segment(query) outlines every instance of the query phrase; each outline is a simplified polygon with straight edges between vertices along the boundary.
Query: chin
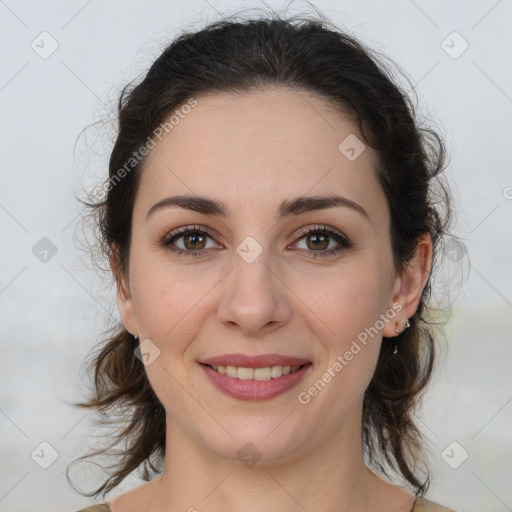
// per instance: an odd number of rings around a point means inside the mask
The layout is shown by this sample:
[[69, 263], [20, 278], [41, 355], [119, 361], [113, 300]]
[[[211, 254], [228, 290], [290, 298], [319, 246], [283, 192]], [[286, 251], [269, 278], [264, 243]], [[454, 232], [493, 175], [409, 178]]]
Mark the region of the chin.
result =
[[306, 428], [299, 429], [290, 418], [284, 419], [287, 414], [280, 414], [279, 417], [274, 416], [258, 417], [233, 417], [225, 418], [222, 423], [225, 429], [232, 434], [233, 438], [223, 430], [222, 436], [215, 435], [219, 429], [209, 429], [203, 438], [203, 443], [214, 453], [218, 456], [226, 459], [237, 460], [248, 466], [264, 463], [281, 463], [297, 456], [298, 447], [307, 442]]

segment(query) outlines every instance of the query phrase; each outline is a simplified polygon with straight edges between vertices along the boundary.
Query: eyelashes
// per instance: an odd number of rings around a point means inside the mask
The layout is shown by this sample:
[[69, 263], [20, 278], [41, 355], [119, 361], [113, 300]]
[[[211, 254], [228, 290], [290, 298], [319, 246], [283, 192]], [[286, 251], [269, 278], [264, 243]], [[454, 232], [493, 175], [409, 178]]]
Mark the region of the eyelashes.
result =
[[[217, 249], [215, 248], [204, 248], [202, 243], [206, 243], [207, 239], [214, 239], [214, 234], [207, 228], [195, 225], [182, 227], [172, 231], [161, 240], [160, 245], [167, 250], [177, 256], [184, 257], [203, 257]], [[352, 247], [353, 243], [342, 233], [327, 226], [324, 225], [320, 226], [310, 226], [301, 230], [296, 234], [297, 240], [292, 244], [295, 245], [303, 239], [309, 240], [314, 239], [312, 245], [313, 249], [298, 249], [302, 252], [306, 252], [308, 257], [316, 258], [329, 257], [335, 256], [345, 249]], [[321, 250], [326, 241], [328, 247], [332, 239], [339, 245], [335, 249]], [[178, 247], [174, 244], [182, 238], [184, 247]], [[188, 244], [193, 249], [187, 248]]]
[[196, 240], [195, 245], [201, 245], [197, 243], [197, 239], [206, 239], [206, 237], [213, 239], [213, 236], [208, 229], [197, 226], [190, 226], [176, 229], [170, 233], [162, 240], [161, 244], [165, 249], [170, 251], [178, 256], [193, 257], [200, 257], [205, 255], [205, 253], [210, 253], [212, 249], [207, 249], [191, 250], [173, 247], [176, 240], [183, 239], [191, 239]]

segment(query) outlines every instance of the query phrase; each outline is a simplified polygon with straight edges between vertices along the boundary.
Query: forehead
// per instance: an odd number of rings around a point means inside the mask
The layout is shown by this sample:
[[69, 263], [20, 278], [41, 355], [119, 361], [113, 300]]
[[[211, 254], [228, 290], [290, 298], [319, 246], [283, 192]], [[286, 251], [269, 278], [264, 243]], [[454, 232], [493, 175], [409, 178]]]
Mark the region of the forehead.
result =
[[178, 123], [157, 143], [144, 162], [139, 192], [150, 206], [167, 195], [186, 194], [208, 195], [239, 209], [273, 203], [277, 204], [293, 196], [338, 193], [364, 206], [368, 213], [376, 218], [381, 217], [385, 200], [375, 174], [375, 155], [367, 145], [355, 160], [342, 151], [346, 145], [343, 141], [355, 142], [357, 153], [361, 150], [363, 142], [356, 128], [347, 116], [324, 100], [307, 92], [288, 89], [272, 89], [239, 94], [225, 93], [206, 94], [196, 97], [197, 104], [186, 114], [182, 114]]

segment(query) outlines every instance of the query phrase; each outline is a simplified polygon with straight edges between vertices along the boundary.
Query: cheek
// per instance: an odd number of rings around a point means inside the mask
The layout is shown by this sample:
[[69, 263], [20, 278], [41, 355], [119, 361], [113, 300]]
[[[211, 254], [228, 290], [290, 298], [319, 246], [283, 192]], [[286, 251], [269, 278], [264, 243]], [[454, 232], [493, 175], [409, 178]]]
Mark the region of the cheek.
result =
[[193, 340], [197, 338], [198, 329], [201, 324], [202, 304], [200, 299], [208, 290], [202, 291], [201, 280], [194, 279], [154, 262], [145, 266], [140, 265], [136, 280], [135, 294], [138, 318], [143, 336], [155, 343], [159, 350], [159, 356], [145, 369], [152, 388], [167, 411], [180, 410], [187, 410], [191, 407], [189, 397], [183, 390], [188, 378], [187, 368], [184, 362], [187, 349]]
[[308, 305], [311, 305], [330, 329], [336, 340], [347, 340], [358, 335], [364, 329], [373, 325], [378, 318], [384, 302], [384, 296], [383, 291], [380, 287], [380, 282], [377, 272], [370, 267], [366, 267], [363, 272], [355, 268], [345, 269], [337, 276], [327, 275], [323, 283], [305, 283], [304, 291], [310, 298]]
[[[381, 326], [376, 323], [382, 313], [378, 287], [372, 275], [364, 278], [352, 275], [330, 284], [329, 292], [323, 295], [323, 307], [318, 309], [318, 315], [322, 321], [317, 323], [324, 335], [320, 336], [324, 354], [312, 378], [301, 390], [311, 397], [318, 395], [318, 399], [315, 403], [319, 414], [324, 414], [324, 410], [329, 410], [332, 424], [337, 424], [347, 418], [350, 412], [360, 407], [366, 389], [374, 373], [382, 343]], [[328, 330], [320, 326], [321, 322], [328, 326]]]
[[359, 396], [362, 389], [366, 387], [374, 371], [380, 350], [383, 324], [380, 316], [383, 312], [384, 297], [377, 272], [368, 266], [365, 272], [347, 272], [336, 280], [331, 279], [324, 288], [324, 293], [317, 292], [314, 297], [315, 312], [321, 321], [316, 321], [320, 328], [326, 335], [321, 337], [327, 357], [322, 362], [320, 372], [328, 372], [336, 375], [335, 382], [345, 390], [351, 390]]
[[200, 322], [199, 318], [204, 310], [206, 296], [217, 280], [208, 273], [201, 272], [198, 279], [198, 271], [193, 272], [191, 267], [184, 269], [177, 269], [153, 257], [147, 264], [143, 264], [140, 260], [134, 265], [133, 284], [134, 305], [141, 329], [144, 335], [167, 349], [171, 340], [173, 349], [180, 350], [180, 339], [185, 343], [196, 330]]

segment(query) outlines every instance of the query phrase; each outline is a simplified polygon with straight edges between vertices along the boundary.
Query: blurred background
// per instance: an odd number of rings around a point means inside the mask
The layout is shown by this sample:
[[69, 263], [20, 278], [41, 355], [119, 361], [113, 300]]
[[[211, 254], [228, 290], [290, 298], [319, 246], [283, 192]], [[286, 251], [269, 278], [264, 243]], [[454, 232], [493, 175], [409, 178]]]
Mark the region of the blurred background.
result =
[[[44, 1], [0, 0], [0, 138], [1, 150], [0, 225], [2, 241], [0, 255], [0, 511], [70, 512], [103, 500], [86, 499], [71, 488], [64, 473], [70, 462], [85, 452], [102, 432], [93, 426], [91, 414], [69, 405], [85, 392], [84, 359], [111, 317], [118, 318], [113, 288], [105, 275], [95, 271], [83, 246], [82, 205], [76, 200], [106, 175], [113, 133], [111, 121], [120, 87], [142, 74], [170, 40], [183, 30], [196, 29], [223, 16], [248, 8], [270, 7], [279, 12], [287, 3], [269, 0], [265, 3], [218, 0], [135, 1], [91, 0]], [[336, 23], [374, 49], [391, 57], [407, 72], [418, 97], [420, 112], [432, 120], [446, 139], [451, 162], [446, 173], [452, 190], [456, 217], [453, 233], [461, 239], [449, 243], [436, 292], [440, 300], [447, 296], [452, 306], [442, 357], [419, 419], [430, 445], [434, 477], [428, 497], [462, 512], [503, 512], [512, 508], [512, 212], [512, 0], [449, 1], [414, 0], [316, 1], [312, 3]], [[290, 4], [286, 13], [312, 12], [305, 2], [297, 1]], [[114, 494], [142, 483], [132, 475]]]

